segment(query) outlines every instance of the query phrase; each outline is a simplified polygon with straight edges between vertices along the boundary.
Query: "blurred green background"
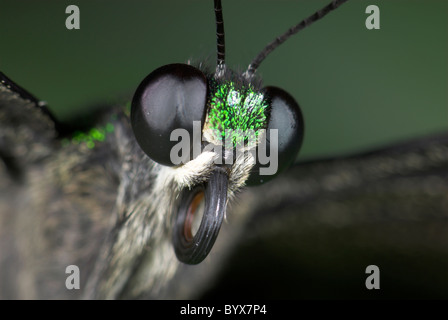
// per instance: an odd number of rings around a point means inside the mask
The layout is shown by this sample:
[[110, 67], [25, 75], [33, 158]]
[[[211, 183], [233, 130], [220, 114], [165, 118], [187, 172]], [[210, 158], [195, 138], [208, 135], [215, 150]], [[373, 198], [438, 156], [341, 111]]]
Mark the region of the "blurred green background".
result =
[[[349, 2], [316, 24], [294, 36], [265, 60], [259, 70], [266, 85], [276, 85], [290, 92], [301, 105], [306, 123], [306, 135], [300, 159], [350, 153], [370, 149], [387, 144], [448, 129], [448, 68], [447, 64], [448, 16], [448, 2], [444, 0], [421, 1], [417, 0], [357, 1]], [[41, 99], [46, 101], [58, 118], [67, 119], [98, 104], [129, 100], [140, 81], [155, 68], [168, 63], [207, 59], [214, 64], [216, 46], [213, 1], [98, 1], [19, 1], [0, 1], [0, 70]], [[223, 0], [227, 59], [229, 67], [244, 69], [258, 52], [275, 37], [300, 20], [327, 4], [328, 0], [316, 1], [285, 0], [279, 1]], [[365, 26], [365, 8], [372, 3], [380, 7], [381, 13], [381, 29], [369, 31]], [[81, 30], [67, 30], [65, 8], [71, 4], [79, 5], [81, 15]]]

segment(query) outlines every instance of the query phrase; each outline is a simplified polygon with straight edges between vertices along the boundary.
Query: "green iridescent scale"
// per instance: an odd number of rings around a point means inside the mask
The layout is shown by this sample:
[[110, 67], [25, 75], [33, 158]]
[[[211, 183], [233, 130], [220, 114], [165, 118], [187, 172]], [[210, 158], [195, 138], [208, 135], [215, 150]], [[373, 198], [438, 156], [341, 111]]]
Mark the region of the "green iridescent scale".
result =
[[219, 132], [217, 138], [226, 142], [230, 142], [234, 145], [255, 141], [258, 137], [260, 129], [265, 129], [267, 124], [267, 110], [269, 105], [263, 94], [254, 90], [251, 85], [239, 87], [237, 88], [233, 82], [228, 82], [216, 85], [212, 93], [210, 109], [208, 114], [209, 124], [211, 128]]
[[81, 131], [75, 131], [70, 138], [65, 138], [61, 140], [62, 146], [67, 146], [71, 144], [76, 145], [82, 144], [86, 146], [90, 149], [94, 149], [96, 142], [102, 142], [106, 139], [107, 135], [113, 132], [115, 128], [112, 122], [116, 119], [116, 115], [112, 115], [109, 122], [103, 126], [99, 126], [91, 129], [85, 132]]

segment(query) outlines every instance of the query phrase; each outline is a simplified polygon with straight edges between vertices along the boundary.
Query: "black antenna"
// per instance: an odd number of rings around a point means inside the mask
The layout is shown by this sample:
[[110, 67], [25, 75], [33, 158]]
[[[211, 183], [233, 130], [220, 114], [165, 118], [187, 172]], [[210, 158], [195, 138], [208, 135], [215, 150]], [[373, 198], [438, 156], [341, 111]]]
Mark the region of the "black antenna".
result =
[[225, 44], [224, 25], [223, 18], [221, 0], [214, 0], [214, 5], [216, 24], [217, 46], [217, 65], [215, 75], [216, 78], [222, 77], [224, 74], [226, 66], [225, 65]]
[[315, 13], [289, 29], [283, 34], [278, 37], [273, 41], [266, 46], [255, 58], [249, 65], [247, 71], [243, 74], [248, 79], [252, 77], [261, 63], [266, 57], [270, 53], [276, 48], [284, 42], [290, 37], [308, 26], [324, 17], [325, 15], [334, 10], [347, 1], [348, 0], [333, 0], [332, 2], [320, 10]]

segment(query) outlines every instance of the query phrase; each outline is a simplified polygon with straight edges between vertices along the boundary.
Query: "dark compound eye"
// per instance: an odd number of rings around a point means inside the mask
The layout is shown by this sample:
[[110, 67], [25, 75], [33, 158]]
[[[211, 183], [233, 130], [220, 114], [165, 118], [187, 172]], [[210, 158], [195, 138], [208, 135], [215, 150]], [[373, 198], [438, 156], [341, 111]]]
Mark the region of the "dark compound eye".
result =
[[266, 150], [262, 151], [267, 153], [272, 159], [272, 155], [269, 155], [269, 150], [271, 150], [271, 145], [274, 141], [271, 136], [270, 129], [278, 129], [278, 167], [277, 172], [273, 175], [260, 175], [260, 167], [266, 167], [270, 164], [260, 164], [258, 155], [261, 150], [257, 150], [257, 161], [253, 169], [247, 182], [249, 186], [258, 185], [274, 178], [281, 172], [292, 164], [296, 158], [302, 144], [304, 133], [304, 123], [301, 111], [299, 106], [292, 96], [280, 88], [270, 86], [263, 89], [264, 93], [270, 100], [270, 116], [267, 128]]
[[[131, 114], [131, 122], [134, 134], [142, 150], [153, 160], [161, 164], [169, 166], [174, 165], [170, 159], [170, 151], [179, 141], [170, 141], [170, 136], [173, 130], [182, 128], [188, 131], [191, 140], [193, 136], [193, 121], [201, 121], [201, 131], [205, 116], [207, 93], [207, 80], [205, 75], [199, 70], [189, 65], [183, 64], [171, 64], [160, 67], [147, 76], [138, 87], [132, 101]], [[191, 147], [194, 141], [189, 141]]]

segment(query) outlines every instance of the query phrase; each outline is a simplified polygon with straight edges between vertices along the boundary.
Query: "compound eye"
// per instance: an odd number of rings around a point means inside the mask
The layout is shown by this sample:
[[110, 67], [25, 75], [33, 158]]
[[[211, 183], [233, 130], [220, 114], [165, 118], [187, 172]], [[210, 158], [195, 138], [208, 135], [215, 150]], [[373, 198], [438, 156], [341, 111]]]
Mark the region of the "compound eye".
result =
[[205, 117], [207, 93], [207, 80], [205, 75], [199, 70], [189, 65], [183, 64], [171, 64], [160, 67], [148, 75], [140, 84], [133, 97], [131, 111], [131, 122], [134, 134], [138, 143], [144, 152], [153, 160], [163, 165], [172, 166], [178, 164], [172, 161], [170, 155], [173, 146], [179, 143], [179, 135], [174, 142], [169, 139], [174, 129], [183, 129], [188, 132], [190, 140], [190, 149], [193, 144], [193, 121], [201, 121], [201, 132]]
[[[250, 186], [262, 184], [272, 179], [292, 164], [296, 158], [300, 149], [303, 140], [304, 132], [304, 123], [302, 114], [299, 105], [292, 96], [280, 88], [270, 86], [264, 88], [264, 93], [270, 101], [270, 115], [266, 133], [266, 147], [257, 146], [257, 161], [246, 184]], [[261, 164], [259, 156], [260, 152], [266, 154], [271, 162], [275, 161], [276, 157], [270, 153], [275, 152], [275, 143], [277, 147], [277, 170], [275, 174], [261, 174], [260, 168], [276, 165], [272, 163], [265, 164]], [[277, 140], [273, 134], [272, 129], [277, 129]]]

